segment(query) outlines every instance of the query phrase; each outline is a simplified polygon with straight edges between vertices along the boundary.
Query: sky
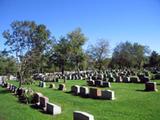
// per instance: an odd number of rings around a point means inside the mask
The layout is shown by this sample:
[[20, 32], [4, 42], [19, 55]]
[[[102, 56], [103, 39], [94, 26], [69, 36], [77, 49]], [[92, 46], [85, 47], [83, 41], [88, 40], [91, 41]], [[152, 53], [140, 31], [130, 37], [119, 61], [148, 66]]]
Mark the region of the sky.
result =
[[140, 44], [149, 46], [151, 50], [154, 50], [160, 53], [160, 0], [0, 0], [0, 50], [4, 49], [4, 44], [5, 40], [2, 35], [4, 30], [10, 29], [10, 25], [13, 21], [17, 20], [21, 21], [22, 20], [27, 20], [34, 21], [38, 24], [45, 24], [50, 31], [51, 31], [52, 35], [58, 38], [62, 35], [66, 35], [69, 32], [73, 31], [75, 28], [80, 27], [88, 39], [86, 44], [84, 48], [86, 48], [90, 44], [95, 44], [97, 40], [102, 38], [109, 40], [110, 46], [111, 53], [115, 47], [121, 42], [129, 41], [133, 43], [137, 42]]

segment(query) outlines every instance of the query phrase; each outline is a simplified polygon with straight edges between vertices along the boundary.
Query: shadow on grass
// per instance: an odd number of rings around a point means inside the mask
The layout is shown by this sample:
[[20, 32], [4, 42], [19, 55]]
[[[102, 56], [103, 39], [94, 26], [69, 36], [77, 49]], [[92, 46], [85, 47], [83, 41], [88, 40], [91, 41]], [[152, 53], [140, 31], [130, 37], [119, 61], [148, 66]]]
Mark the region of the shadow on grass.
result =
[[7, 90], [2, 90], [1, 89], [0, 94], [6, 94], [11, 93]]
[[[146, 90], [135, 90], [140, 92], [152, 92], [152, 91], [146, 91]], [[153, 92], [154, 92], [154, 91]]]
[[30, 107], [37, 110], [39, 109], [39, 106], [37, 105], [31, 104]]
[[48, 115], [50, 114], [45, 111], [47, 110], [44, 110], [37, 105], [31, 104], [33, 105], [30, 105], [31, 108], [36, 110], [44, 114], [48, 114]]
[[66, 91], [65, 93], [69, 94], [73, 93], [71, 91]]
[[159, 87], [160, 83], [157, 84]]

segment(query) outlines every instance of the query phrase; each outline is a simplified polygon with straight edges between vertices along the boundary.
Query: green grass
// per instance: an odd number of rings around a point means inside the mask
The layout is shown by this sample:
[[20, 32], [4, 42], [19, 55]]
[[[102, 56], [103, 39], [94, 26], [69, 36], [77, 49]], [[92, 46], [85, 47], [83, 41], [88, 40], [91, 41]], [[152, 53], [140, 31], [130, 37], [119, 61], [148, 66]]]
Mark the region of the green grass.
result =
[[[61, 106], [62, 108], [62, 114], [55, 116], [45, 114], [41, 112], [39, 111], [41, 110], [31, 108], [29, 105], [22, 104], [18, 102], [17, 98], [10, 93], [6, 92], [4, 88], [0, 88], [0, 120], [72, 120], [73, 115], [73, 111], [78, 110], [87, 112], [93, 114], [95, 118], [95, 120], [156, 120], [160, 119], [160, 79], [159, 81], [157, 80], [158, 85], [157, 86], [159, 90], [158, 92], [147, 92], [143, 91], [144, 89], [144, 84], [122, 83], [112, 83], [110, 89], [115, 91], [116, 100], [112, 101], [108, 100], [100, 100], [88, 98], [82, 98], [78, 96], [74, 96], [69, 93], [48, 88], [42, 88], [38, 87], [38, 82], [35, 84], [28, 86], [30, 85], [26, 85], [24, 86], [28, 88], [30, 87], [35, 91], [41, 92], [43, 94], [48, 97], [49, 97], [50, 102], [54, 103]], [[69, 91], [71, 86], [76, 84], [81, 85], [86, 85], [85, 81], [81, 80], [76, 81], [74, 80], [69, 80], [71, 81], [67, 81], [66, 85], [67, 87], [67, 91]], [[10, 81], [10, 83], [17, 85], [18, 85], [18, 83], [14, 81]], [[49, 86], [49, 83], [46, 84]], [[58, 84], [56, 84], [57, 86], [58, 88]]]

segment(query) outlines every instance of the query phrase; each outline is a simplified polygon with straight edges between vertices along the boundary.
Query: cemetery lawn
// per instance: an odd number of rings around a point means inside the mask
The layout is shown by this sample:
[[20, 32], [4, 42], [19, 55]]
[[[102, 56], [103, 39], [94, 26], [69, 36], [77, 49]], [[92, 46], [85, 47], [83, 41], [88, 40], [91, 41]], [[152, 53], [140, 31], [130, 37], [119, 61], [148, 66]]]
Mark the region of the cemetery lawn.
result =
[[[48, 97], [50, 101], [51, 102], [61, 106], [62, 108], [62, 114], [55, 116], [49, 115], [41, 112], [40, 109], [35, 109], [30, 106], [25, 104], [19, 103], [17, 98], [11, 93], [7, 92], [4, 88], [0, 87], [0, 120], [73, 120], [73, 111], [78, 110], [87, 112], [95, 116], [95, 120], [156, 120], [160, 119], [160, 80], [156, 80], [157, 84], [158, 92], [145, 92], [144, 89], [144, 84], [124, 83], [111, 83], [111, 87], [110, 89], [115, 91], [116, 100], [111, 101], [109, 100], [100, 100], [88, 98], [82, 98], [79, 96], [74, 96], [70, 93], [69, 93], [71, 86], [76, 84], [79, 85], [86, 85], [85, 81], [83, 80], [70, 80], [66, 82], [67, 90], [66, 92], [65, 92], [53, 89], [46, 87], [47, 88], [42, 88], [38, 87], [38, 82], [36, 82], [36, 84], [29, 85], [25, 85], [24, 87], [31, 88], [35, 91], [40, 92], [44, 95]], [[14, 81], [9, 81], [9, 82], [18, 86], [18, 82]], [[49, 86], [50, 82], [46, 84]], [[57, 88], [59, 83], [57, 84], [56, 82]]]

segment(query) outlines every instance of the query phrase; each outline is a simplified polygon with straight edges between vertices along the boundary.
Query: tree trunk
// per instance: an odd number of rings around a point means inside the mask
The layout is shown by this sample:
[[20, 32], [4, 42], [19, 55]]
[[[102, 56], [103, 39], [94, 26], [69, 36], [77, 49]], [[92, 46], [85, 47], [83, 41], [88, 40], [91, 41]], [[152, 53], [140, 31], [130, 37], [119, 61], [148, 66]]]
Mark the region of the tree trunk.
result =
[[61, 64], [61, 71], [64, 82], [65, 84], [66, 82], [64, 75], [64, 64]]

